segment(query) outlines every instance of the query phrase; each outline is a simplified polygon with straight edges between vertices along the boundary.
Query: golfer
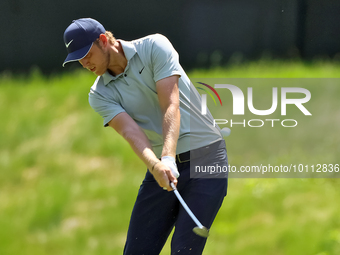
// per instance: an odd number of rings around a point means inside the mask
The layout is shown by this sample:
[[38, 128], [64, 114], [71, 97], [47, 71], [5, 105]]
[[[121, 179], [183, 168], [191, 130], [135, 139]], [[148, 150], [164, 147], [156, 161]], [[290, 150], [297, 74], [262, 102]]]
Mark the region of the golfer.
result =
[[160, 253], [171, 231], [175, 228], [171, 243], [171, 254], [202, 254], [207, 239], [192, 233], [195, 224], [180, 204], [170, 186], [170, 181], [174, 184], [190, 208], [203, 225], [210, 228], [227, 192], [227, 177], [225, 173], [210, 175], [202, 173], [195, 173], [193, 165], [224, 167], [228, 165], [226, 147], [219, 128], [214, 126], [211, 114], [201, 115], [201, 98], [179, 63], [179, 56], [167, 38], [159, 34], [155, 34], [131, 41], [118, 40], [97, 21], [90, 18], [74, 20], [64, 33], [64, 42], [68, 51], [68, 55], [63, 65], [73, 61], [79, 61], [82, 66], [98, 76], [89, 92], [89, 103], [94, 110], [103, 117], [104, 127], [110, 126], [124, 138], [147, 167], [146, 175], [140, 187], [131, 217], [124, 250], [124, 255], [152, 255]]

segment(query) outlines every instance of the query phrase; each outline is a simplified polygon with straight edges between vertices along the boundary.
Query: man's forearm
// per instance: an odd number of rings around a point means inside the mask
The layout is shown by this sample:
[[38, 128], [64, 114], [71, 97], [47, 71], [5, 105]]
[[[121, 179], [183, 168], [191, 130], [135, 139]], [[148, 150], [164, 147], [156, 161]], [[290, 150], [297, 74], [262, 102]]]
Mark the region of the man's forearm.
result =
[[[153, 151], [150, 143], [144, 132], [139, 128], [137, 126], [134, 122], [130, 122], [131, 126], [124, 126], [127, 128], [122, 129], [117, 127], [115, 128], [118, 133], [123, 136], [125, 140], [129, 143], [131, 147], [136, 154], [145, 164], [152, 174], [159, 185], [159, 186], [164, 188], [169, 191], [173, 189], [169, 185], [172, 181], [176, 186], [177, 182], [177, 178], [172, 175], [170, 167], [162, 163], [156, 156]], [[110, 123], [110, 126], [116, 126], [112, 123]], [[122, 114], [123, 117], [126, 114]], [[116, 123], [120, 123], [118, 120]]]
[[151, 145], [147, 137], [143, 131], [133, 120], [127, 113], [120, 113], [108, 123], [113, 128], [128, 142], [133, 150], [136, 154], [145, 164], [150, 170], [155, 163], [159, 162], [159, 160], [154, 153]]
[[176, 156], [177, 141], [179, 137], [180, 123], [180, 111], [178, 105], [174, 104], [171, 104], [167, 109], [164, 114], [163, 123], [163, 133], [164, 143], [162, 152], [162, 156], [171, 156], [175, 158]]
[[160, 80], [156, 83], [157, 91], [158, 96], [160, 105], [163, 115], [162, 129], [163, 133], [163, 147], [162, 156], [170, 156], [175, 158], [176, 154], [177, 141], [179, 137], [180, 125], [180, 109], [179, 90], [178, 86], [179, 76], [175, 75]]
[[128, 142], [135, 153], [140, 159], [144, 162], [148, 169], [152, 170], [152, 168], [159, 160], [154, 153], [151, 145], [145, 134], [140, 129], [139, 132], [130, 132], [127, 134], [123, 135], [124, 139]]
[[178, 180], [172, 175], [171, 170], [168, 166], [163, 164], [156, 156], [152, 150], [151, 145], [144, 132], [140, 129], [133, 129], [135, 130], [128, 129], [128, 131], [119, 132], [129, 144], [138, 157], [143, 161], [152, 174], [159, 185], [159, 186], [164, 188], [169, 191], [173, 189], [169, 185], [171, 181], [176, 185]]

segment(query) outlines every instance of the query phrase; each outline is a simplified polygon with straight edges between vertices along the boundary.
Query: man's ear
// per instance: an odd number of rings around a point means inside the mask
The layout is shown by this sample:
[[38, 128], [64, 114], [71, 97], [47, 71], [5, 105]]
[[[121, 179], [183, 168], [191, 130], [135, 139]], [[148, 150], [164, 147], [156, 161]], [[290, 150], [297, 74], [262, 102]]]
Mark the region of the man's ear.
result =
[[99, 38], [100, 42], [101, 45], [102, 43], [102, 46], [106, 47], [105, 46], [107, 45], [108, 41], [106, 36], [104, 35], [106, 34], [100, 34]]

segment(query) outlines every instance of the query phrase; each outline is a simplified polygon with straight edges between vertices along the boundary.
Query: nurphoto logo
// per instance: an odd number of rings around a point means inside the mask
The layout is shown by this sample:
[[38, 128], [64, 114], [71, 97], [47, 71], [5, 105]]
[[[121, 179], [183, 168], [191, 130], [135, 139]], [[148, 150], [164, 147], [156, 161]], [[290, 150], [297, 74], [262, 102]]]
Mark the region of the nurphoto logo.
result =
[[[216, 89], [219, 89], [219, 91], [226, 90], [231, 93], [232, 99], [232, 116], [240, 116], [245, 115], [245, 101], [247, 101], [247, 106], [250, 113], [259, 116], [266, 116], [275, 113], [279, 107], [281, 116], [287, 116], [287, 105], [292, 105], [301, 111], [303, 115], [308, 116], [312, 115], [308, 109], [303, 105], [311, 100], [311, 93], [308, 89], [299, 87], [280, 87], [280, 98], [277, 91], [279, 91], [278, 87], [271, 87], [271, 107], [267, 109], [259, 109], [255, 108], [254, 103], [253, 87], [247, 87], [247, 91], [246, 96], [239, 86], [228, 84], [214, 84], [214, 87], [206, 83], [198, 82], [197, 83], [204, 86], [206, 88], [199, 87], [195, 87], [199, 90], [205, 92], [201, 94], [202, 101], [201, 110], [202, 115], [207, 115], [207, 94], [214, 102], [216, 106], [217, 104], [213, 94], [209, 90], [213, 92], [218, 99], [222, 108], [223, 106], [221, 97]], [[294, 119], [273, 119], [269, 118], [263, 119], [252, 119], [248, 120], [244, 119], [240, 122], [232, 119], [223, 119], [214, 119], [214, 126], [219, 125], [230, 124], [230, 127], [237, 125], [253, 127], [262, 127], [267, 123], [274, 127], [277, 122], [280, 122], [281, 126], [286, 127], [295, 127], [298, 125], [298, 121]], [[293, 95], [298, 98], [293, 98], [288, 95]]]

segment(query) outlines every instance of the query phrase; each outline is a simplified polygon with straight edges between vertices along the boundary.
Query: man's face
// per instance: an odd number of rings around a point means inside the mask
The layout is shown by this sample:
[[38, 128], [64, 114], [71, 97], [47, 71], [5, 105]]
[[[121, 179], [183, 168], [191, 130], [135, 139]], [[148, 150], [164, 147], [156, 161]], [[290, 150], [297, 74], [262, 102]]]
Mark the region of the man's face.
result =
[[80, 64], [85, 68], [94, 73], [98, 76], [102, 75], [107, 71], [109, 63], [109, 53], [102, 48], [96, 43], [95, 42], [86, 56], [83, 59], [79, 60]]

